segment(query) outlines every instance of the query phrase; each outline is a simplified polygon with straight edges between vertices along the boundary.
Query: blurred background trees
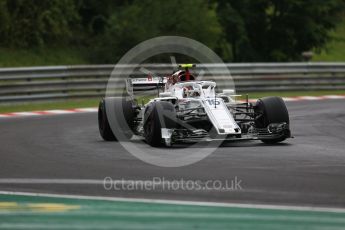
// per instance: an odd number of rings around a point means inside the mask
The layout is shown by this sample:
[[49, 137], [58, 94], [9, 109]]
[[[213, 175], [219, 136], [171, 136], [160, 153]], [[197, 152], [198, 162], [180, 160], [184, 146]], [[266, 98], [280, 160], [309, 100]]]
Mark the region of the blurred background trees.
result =
[[176, 0], [172, 1], [158, 0], [134, 0], [129, 4], [125, 4], [117, 7], [117, 13], [112, 13], [107, 21], [107, 26], [104, 32], [101, 36], [96, 36], [97, 52], [95, 56], [98, 60], [102, 59], [107, 62], [111, 62], [114, 58], [118, 59], [132, 47], [145, 40], [158, 36], [170, 35], [190, 37], [208, 45], [212, 49], [217, 48], [217, 42], [222, 32], [221, 27], [218, 21], [215, 9], [215, 5], [209, 5], [203, 0]]
[[67, 42], [73, 40], [72, 32], [78, 26], [80, 18], [76, 6], [74, 2], [69, 0], [51, 0], [47, 1], [33, 0], [0, 0], [0, 28], [1, 44], [14, 47], [24, 47], [43, 46], [52, 43], [56, 43]]
[[344, 0], [256, 0], [257, 1], [247, 0], [238, 1], [234, 0], [220, 0], [218, 3], [218, 14], [226, 37], [232, 48], [232, 59], [236, 61], [285, 61], [300, 60], [302, 52], [316, 49], [318, 50], [325, 46], [326, 42], [330, 39], [329, 33], [343, 18], [342, 12], [344, 12]]
[[207, 45], [218, 53], [225, 61], [232, 62], [296, 61], [300, 61], [302, 51], [323, 51], [332, 39], [332, 31], [344, 21], [345, 0], [208, 0], [174, 0], [170, 1], [160, 0], [59, 0], [0, 0], [0, 53], [15, 52], [20, 49], [35, 52], [45, 52], [62, 50], [75, 50], [85, 63], [114, 63], [127, 51], [140, 42], [153, 37], [164, 35], [175, 35], [184, 36], [195, 39]]

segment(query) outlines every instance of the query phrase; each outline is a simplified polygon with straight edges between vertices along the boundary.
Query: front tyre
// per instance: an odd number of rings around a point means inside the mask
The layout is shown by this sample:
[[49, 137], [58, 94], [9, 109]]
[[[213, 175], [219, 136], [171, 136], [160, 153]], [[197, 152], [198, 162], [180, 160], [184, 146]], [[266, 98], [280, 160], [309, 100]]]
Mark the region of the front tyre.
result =
[[146, 109], [144, 117], [144, 134], [146, 142], [153, 147], [157, 147], [164, 146], [164, 140], [162, 137], [162, 128], [172, 129], [176, 128], [176, 121], [177, 117], [175, 108], [173, 104], [169, 102], [159, 101], [151, 103]]
[[282, 98], [278, 97], [264, 97], [266, 98], [259, 99], [254, 107], [256, 116], [255, 120], [255, 124], [256, 128], [261, 129], [265, 129], [269, 130], [269, 126], [273, 124], [283, 124], [285, 123], [287, 127], [277, 133], [273, 133], [271, 138], [264, 138], [260, 140], [263, 142], [269, 144], [273, 144], [278, 143], [283, 141], [290, 136], [289, 124], [290, 124], [289, 116], [288, 111], [284, 102]]

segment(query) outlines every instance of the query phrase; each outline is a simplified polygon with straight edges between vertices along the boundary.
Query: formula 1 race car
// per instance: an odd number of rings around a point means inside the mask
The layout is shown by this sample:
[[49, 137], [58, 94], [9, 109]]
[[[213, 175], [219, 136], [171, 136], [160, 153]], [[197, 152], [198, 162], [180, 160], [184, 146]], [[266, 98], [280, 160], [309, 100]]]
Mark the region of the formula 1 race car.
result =
[[[216, 83], [212, 81], [198, 81], [188, 70], [196, 65], [190, 64], [179, 65], [180, 70], [167, 77], [130, 78], [126, 80], [128, 97], [106, 97], [99, 104], [98, 116], [99, 130], [103, 139], [107, 141], [120, 141], [124, 139], [129, 139], [134, 135], [142, 136], [150, 146], [170, 146], [175, 143], [219, 140], [219, 141], [260, 140], [265, 143], [272, 144], [281, 142], [290, 137], [289, 116], [285, 103], [280, 97], [267, 97], [259, 99], [256, 103], [249, 103], [248, 97], [246, 101], [237, 102], [233, 90], [225, 90], [221, 93], [216, 93]], [[133, 91], [136, 87], [154, 85], [165, 88], [156, 98], [150, 99], [148, 103], [139, 106], [133, 96]]]

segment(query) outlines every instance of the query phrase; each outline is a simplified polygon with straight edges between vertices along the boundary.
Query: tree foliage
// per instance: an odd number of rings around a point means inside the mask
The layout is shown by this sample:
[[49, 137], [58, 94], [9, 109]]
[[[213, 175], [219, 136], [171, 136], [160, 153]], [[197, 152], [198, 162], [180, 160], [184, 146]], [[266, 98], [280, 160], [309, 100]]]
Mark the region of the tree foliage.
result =
[[221, 32], [220, 24], [218, 22], [215, 7], [202, 0], [191, 0], [187, 1], [181, 0], [168, 1], [164, 0], [148, 0], [144, 1], [136, 0], [130, 4], [126, 4], [118, 8], [118, 12], [112, 14], [109, 20], [107, 29], [105, 35], [100, 38], [103, 42], [97, 42], [100, 46], [101, 54], [98, 59], [106, 57], [106, 61], [114, 61], [123, 55], [128, 49], [145, 40], [158, 36], [165, 36], [169, 35], [184, 36], [195, 39], [208, 45], [209, 47], [214, 48], [217, 46], [217, 40], [220, 38]]
[[234, 0], [220, 0], [218, 6], [218, 13], [220, 21], [223, 27], [226, 40], [231, 44], [232, 50], [233, 60], [238, 61], [284, 61], [299, 60], [303, 51], [322, 48], [329, 39], [329, 31], [334, 28], [339, 21], [342, 12], [344, 12], [344, 0], [244, 0], [240, 1]]
[[26, 48], [43, 47], [53, 45], [74, 46], [78, 45], [88, 49], [90, 58], [94, 62], [115, 62], [127, 51], [140, 42], [156, 36], [167, 35], [178, 35], [193, 38], [207, 45], [218, 53], [227, 61], [243, 62], [256, 61], [296, 61], [301, 59], [301, 52], [311, 50], [322, 49], [330, 39], [329, 32], [336, 26], [343, 14], [345, 7], [345, 0], [207, 0], [174, 0], [170, 1], [162, 0], [26, 0], [0, 0], [0, 45], [7, 47], [22, 47]]
[[78, 24], [79, 16], [76, 11], [74, 1], [70, 0], [51, 0], [47, 1], [33, 0], [1, 0], [0, 5], [0, 15], [1, 21], [0, 25], [1, 41], [7, 45], [18, 47], [23, 47], [42, 46], [47, 43], [66, 41], [72, 38], [73, 29], [74, 25]]

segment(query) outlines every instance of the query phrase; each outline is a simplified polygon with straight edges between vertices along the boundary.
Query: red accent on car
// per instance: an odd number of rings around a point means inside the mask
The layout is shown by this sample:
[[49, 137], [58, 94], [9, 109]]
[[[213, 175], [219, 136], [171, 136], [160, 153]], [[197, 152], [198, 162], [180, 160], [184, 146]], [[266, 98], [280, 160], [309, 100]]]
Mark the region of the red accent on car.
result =
[[186, 69], [185, 74], [186, 79], [184, 80], [189, 81], [190, 79], [190, 73], [188, 69]]

